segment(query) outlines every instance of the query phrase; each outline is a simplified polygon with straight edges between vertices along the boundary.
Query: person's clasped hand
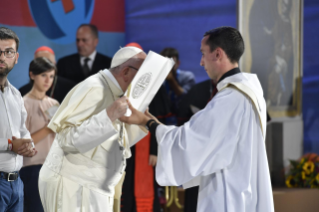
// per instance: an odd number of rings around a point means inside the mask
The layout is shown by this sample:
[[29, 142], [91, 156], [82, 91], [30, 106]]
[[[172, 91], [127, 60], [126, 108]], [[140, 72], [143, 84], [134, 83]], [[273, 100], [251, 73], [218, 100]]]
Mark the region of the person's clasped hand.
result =
[[128, 97], [123, 96], [115, 101], [106, 109], [108, 117], [109, 117], [112, 122], [113, 122], [117, 119], [125, 115], [126, 112], [128, 107], [127, 98]]
[[37, 154], [37, 150], [32, 146], [32, 142], [31, 139], [26, 139], [16, 138], [14, 135], [12, 138], [12, 151], [19, 155], [27, 157], [31, 157]]

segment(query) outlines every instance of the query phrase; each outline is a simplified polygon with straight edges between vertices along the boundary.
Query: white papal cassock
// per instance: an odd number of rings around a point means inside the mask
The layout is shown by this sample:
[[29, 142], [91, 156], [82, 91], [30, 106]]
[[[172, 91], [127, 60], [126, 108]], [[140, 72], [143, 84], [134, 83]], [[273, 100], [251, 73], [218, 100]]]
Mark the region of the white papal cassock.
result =
[[119, 205], [126, 158], [130, 157], [130, 151], [129, 147], [134, 144], [146, 135], [138, 126], [129, 125], [125, 125], [124, 130], [124, 144], [119, 143], [120, 122], [111, 122], [106, 112], [106, 108], [110, 105], [123, 94], [123, 92], [114, 77], [107, 69], [92, 76], [76, 86], [66, 97], [59, 109], [48, 126], [57, 133], [56, 137], [44, 164], [40, 172], [39, 181], [39, 190], [42, 203], [46, 212], [56, 212], [60, 211], [67, 212], [109, 212], [113, 211], [113, 198], [115, 198], [114, 205], [114, 211], [119, 211]]
[[272, 191], [265, 145], [266, 121], [266, 107], [261, 86], [255, 74], [239, 73], [223, 79], [217, 86], [218, 93], [207, 105], [204, 109], [195, 114], [190, 121], [179, 127], [159, 125], [156, 130], [156, 134], [159, 146], [158, 160], [156, 170], [156, 180], [161, 185], [182, 185], [186, 188], [199, 185], [199, 191], [197, 212], [270, 212], [274, 211]]

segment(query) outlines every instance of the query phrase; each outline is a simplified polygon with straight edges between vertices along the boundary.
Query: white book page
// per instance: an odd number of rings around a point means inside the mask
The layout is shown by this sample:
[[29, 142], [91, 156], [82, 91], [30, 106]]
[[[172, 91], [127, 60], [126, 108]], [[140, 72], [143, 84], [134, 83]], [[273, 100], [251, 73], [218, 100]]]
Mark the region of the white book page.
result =
[[[173, 59], [164, 57], [154, 52], [150, 51], [126, 92], [124, 96], [127, 96], [133, 107], [142, 112], [145, 112], [146, 109], [151, 102], [157, 92], [171, 70], [175, 63]], [[128, 109], [126, 116], [130, 116], [132, 112]]]

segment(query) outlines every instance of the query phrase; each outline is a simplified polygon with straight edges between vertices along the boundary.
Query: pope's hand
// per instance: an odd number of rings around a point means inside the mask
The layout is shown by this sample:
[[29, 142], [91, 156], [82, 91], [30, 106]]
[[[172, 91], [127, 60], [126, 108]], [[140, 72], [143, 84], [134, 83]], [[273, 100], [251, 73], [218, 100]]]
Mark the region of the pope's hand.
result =
[[143, 113], [139, 111], [134, 108], [133, 107], [129, 101], [127, 99], [128, 106], [129, 108], [132, 112], [131, 116], [127, 117], [123, 115], [119, 120], [126, 123], [131, 124], [133, 124], [145, 126], [147, 122], [147, 121], [151, 119], [150, 116], [146, 115]]
[[124, 96], [118, 99], [109, 106], [106, 111], [107, 111], [107, 114], [111, 121], [113, 122], [117, 119], [123, 116], [126, 112], [128, 107], [127, 99], [128, 98]]

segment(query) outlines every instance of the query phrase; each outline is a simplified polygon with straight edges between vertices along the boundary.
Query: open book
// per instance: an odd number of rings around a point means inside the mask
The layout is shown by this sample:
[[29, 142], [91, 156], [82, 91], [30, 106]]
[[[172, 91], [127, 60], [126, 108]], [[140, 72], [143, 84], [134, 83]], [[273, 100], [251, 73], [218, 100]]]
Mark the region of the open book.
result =
[[[142, 112], [145, 111], [157, 92], [171, 70], [175, 63], [173, 59], [164, 57], [154, 52], [150, 51], [147, 56], [143, 63], [127, 90], [125, 94], [127, 96], [133, 107]], [[128, 109], [126, 116], [130, 116], [132, 112]]]

